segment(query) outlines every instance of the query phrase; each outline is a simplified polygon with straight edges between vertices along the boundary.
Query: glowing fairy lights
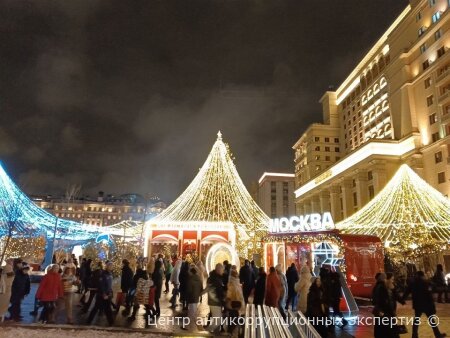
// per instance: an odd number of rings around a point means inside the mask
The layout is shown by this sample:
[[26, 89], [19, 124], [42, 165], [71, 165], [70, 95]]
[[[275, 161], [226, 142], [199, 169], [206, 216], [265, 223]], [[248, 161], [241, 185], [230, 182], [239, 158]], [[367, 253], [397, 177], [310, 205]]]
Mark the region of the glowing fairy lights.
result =
[[262, 248], [259, 241], [252, 242], [257, 236], [262, 236], [267, 227], [269, 219], [252, 198], [245, 187], [234, 165], [228, 146], [222, 141], [222, 135], [219, 130], [217, 138], [207, 159], [192, 182], [180, 196], [163, 212], [147, 223], [147, 237], [151, 225], [160, 225], [200, 223], [215, 226], [232, 223], [235, 227], [238, 236], [237, 247], [240, 254], [246, 256], [248, 249], [252, 252]]
[[386, 249], [391, 253], [396, 253], [402, 256], [410, 257], [419, 256], [423, 254], [438, 251], [447, 245], [450, 239], [450, 203], [448, 199], [429, 185], [404, 163], [381, 192], [363, 208], [350, 217], [337, 224], [337, 228], [346, 233], [373, 235], [378, 236], [385, 244]]
[[87, 240], [94, 239], [100, 234], [107, 232], [113, 234], [117, 232], [120, 236], [120, 231], [116, 229], [107, 229], [90, 225], [86, 225], [71, 221], [57, 218], [39, 207], [32, 202], [15, 184], [0, 165], [0, 237], [4, 236], [8, 234], [8, 230], [11, 226], [13, 236], [42, 236], [52, 239], [54, 234], [57, 240], [61, 243], [70, 241], [71, 243], [82, 242]]

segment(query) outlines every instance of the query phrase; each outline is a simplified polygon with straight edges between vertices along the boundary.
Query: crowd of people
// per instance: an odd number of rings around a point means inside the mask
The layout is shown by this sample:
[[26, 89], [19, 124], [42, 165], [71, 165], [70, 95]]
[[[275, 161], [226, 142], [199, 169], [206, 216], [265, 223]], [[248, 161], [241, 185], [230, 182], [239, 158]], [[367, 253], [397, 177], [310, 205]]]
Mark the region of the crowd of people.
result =
[[[207, 297], [210, 314], [205, 326], [200, 328], [215, 334], [224, 329], [236, 337], [239, 330], [237, 318], [245, 315], [245, 306], [250, 302], [256, 305], [265, 305], [278, 308], [285, 319], [287, 310], [299, 310], [312, 320], [313, 325], [322, 337], [327, 337], [334, 327], [331, 323], [344, 327], [348, 324], [340, 310], [342, 286], [339, 273], [322, 267], [316, 277], [307, 263], [298, 270], [296, 264], [291, 264], [285, 272], [281, 265], [270, 267], [267, 274], [263, 267], [258, 267], [247, 259], [240, 268], [225, 261], [216, 265], [215, 269], [208, 274], [201, 260], [195, 263], [177, 256], [165, 256], [160, 254], [145, 260], [139, 260], [133, 269], [128, 261], [123, 259], [120, 275], [120, 291], [113, 295], [113, 263], [109, 261], [93, 263], [91, 259], [81, 258], [80, 265], [75, 257], [71, 257], [60, 265], [54, 264], [47, 267], [35, 295], [35, 309], [30, 313], [43, 323], [55, 323], [57, 311], [64, 309], [66, 324], [73, 324], [74, 293], [79, 293], [79, 312], [86, 314], [85, 323], [90, 325], [99, 313], [105, 316], [109, 325], [113, 325], [121, 305], [125, 308], [120, 312], [130, 323], [135, 320], [139, 309], [143, 307], [146, 316], [156, 320], [161, 314], [160, 299], [163, 293], [167, 296], [171, 307], [190, 319], [184, 330], [198, 331], [198, 309], [203, 297]], [[442, 266], [438, 265], [435, 275], [428, 280], [423, 272], [417, 271], [415, 279], [411, 280], [403, 291], [398, 293], [392, 273], [377, 273], [373, 294], [374, 318], [396, 318], [397, 302], [404, 304], [408, 296], [412, 295], [413, 308], [418, 319], [423, 313], [428, 317], [436, 313], [432, 292], [438, 293], [438, 302], [447, 301], [447, 288]], [[0, 283], [0, 317], [9, 312], [9, 320], [22, 321], [21, 302], [30, 292], [29, 265], [20, 259], [8, 259], [2, 269]], [[373, 336], [385, 338], [398, 337], [403, 328], [390, 322], [375, 321]], [[445, 337], [436, 325], [433, 329], [435, 337]], [[417, 337], [417, 325], [413, 325], [413, 338]], [[326, 322], [326, 318], [338, 319]], [[223, 326], [224, 318], [227, 325]]]

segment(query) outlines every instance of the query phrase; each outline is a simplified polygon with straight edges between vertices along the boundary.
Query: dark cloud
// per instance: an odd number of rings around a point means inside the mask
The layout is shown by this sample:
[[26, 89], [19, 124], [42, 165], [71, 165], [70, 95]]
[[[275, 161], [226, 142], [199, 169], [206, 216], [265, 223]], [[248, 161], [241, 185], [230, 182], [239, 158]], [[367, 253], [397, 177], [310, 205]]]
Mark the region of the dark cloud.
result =
[[329, 85], [338, 85], [362, 56], [407, 4], [407, 0], [279, 1], [178, 0], [158, 1], [11, 1], [0, 2], [0, 43], [2, 47], [0, 77], [0, 155], [9, 172], [24, 185], [29, 193], [63, 193], [68, 183], [81, 184], [86, 194], [101, 190], [111, 193], [137, 192], [157, 194], [170, 201], [186, 187], [204, 161], [220, 129], [231, 146], [239, 172], [246, 183], [257, 180], [263, 171], [274, 170], [293, 171], [291, 147], [309, 123], [321, 121], [321, 108], [317, 102]]

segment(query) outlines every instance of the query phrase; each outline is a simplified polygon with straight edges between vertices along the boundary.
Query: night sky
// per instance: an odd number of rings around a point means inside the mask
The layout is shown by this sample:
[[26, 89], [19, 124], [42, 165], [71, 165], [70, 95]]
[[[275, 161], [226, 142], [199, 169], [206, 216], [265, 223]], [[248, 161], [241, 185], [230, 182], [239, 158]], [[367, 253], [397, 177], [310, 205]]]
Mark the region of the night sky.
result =
[[310, 123], [322, 121], [321, 107], [318, 101], [330, 85], [338, 86], [377, 39], [408, 4], [408, 0], [303, 0], [277, 1], [254, 0], [104, 1], [86, 0], [35, 1], [1, 0], [0, 8], [0, 159], [10, 175], [30, 194], [63, 194], [68, 184], [81, 184], [83, 193], [94, 195], [99, 190], [116, 194], [131, 192], [150, 193], [170, 202], [184, 190], [205, 160], [220, 128], [232, 150], [239, 173], [247, 185], [259, 178], [264, 171], [293, 171], [293, 152], [291, 147]]

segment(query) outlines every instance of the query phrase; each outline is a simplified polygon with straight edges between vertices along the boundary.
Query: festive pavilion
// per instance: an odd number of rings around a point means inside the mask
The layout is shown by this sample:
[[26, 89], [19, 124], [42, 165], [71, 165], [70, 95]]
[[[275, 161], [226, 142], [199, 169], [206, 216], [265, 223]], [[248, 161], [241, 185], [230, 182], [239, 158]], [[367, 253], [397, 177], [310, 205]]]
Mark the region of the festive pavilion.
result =
[[344, 233], [372, 235], [378, 236], [382, 241], [387, 251], [392, 257], [405, 261], [426, 255], [440, 252], [446, 249], [450, 239], [450, 203], [448, 199], [429, 185], [408, 166], [403, 164], [381, 192], [371, 201], [367, 205], [350, 217], [335, 225]]
[[144, 256], [169, 251], [184, 256], [188, 254], [199, 256], [203, 261], [207, 260], [207, 267], [213, 265], [215, 261], [226, 259], [236, 260], [235, 251], [241, 257], [251, 258], [251, 254], [260, 253], [262, 248], [260, 239], [268, 225], [269, 218], [259, 207], [249, 194], [240, 177], [233, 162], [228, 145], [223, 142], [220, 131], [211, 151], [195, 178], [183, 193], [165, 210], [161, 214], [150, 220], [146, 224]]

